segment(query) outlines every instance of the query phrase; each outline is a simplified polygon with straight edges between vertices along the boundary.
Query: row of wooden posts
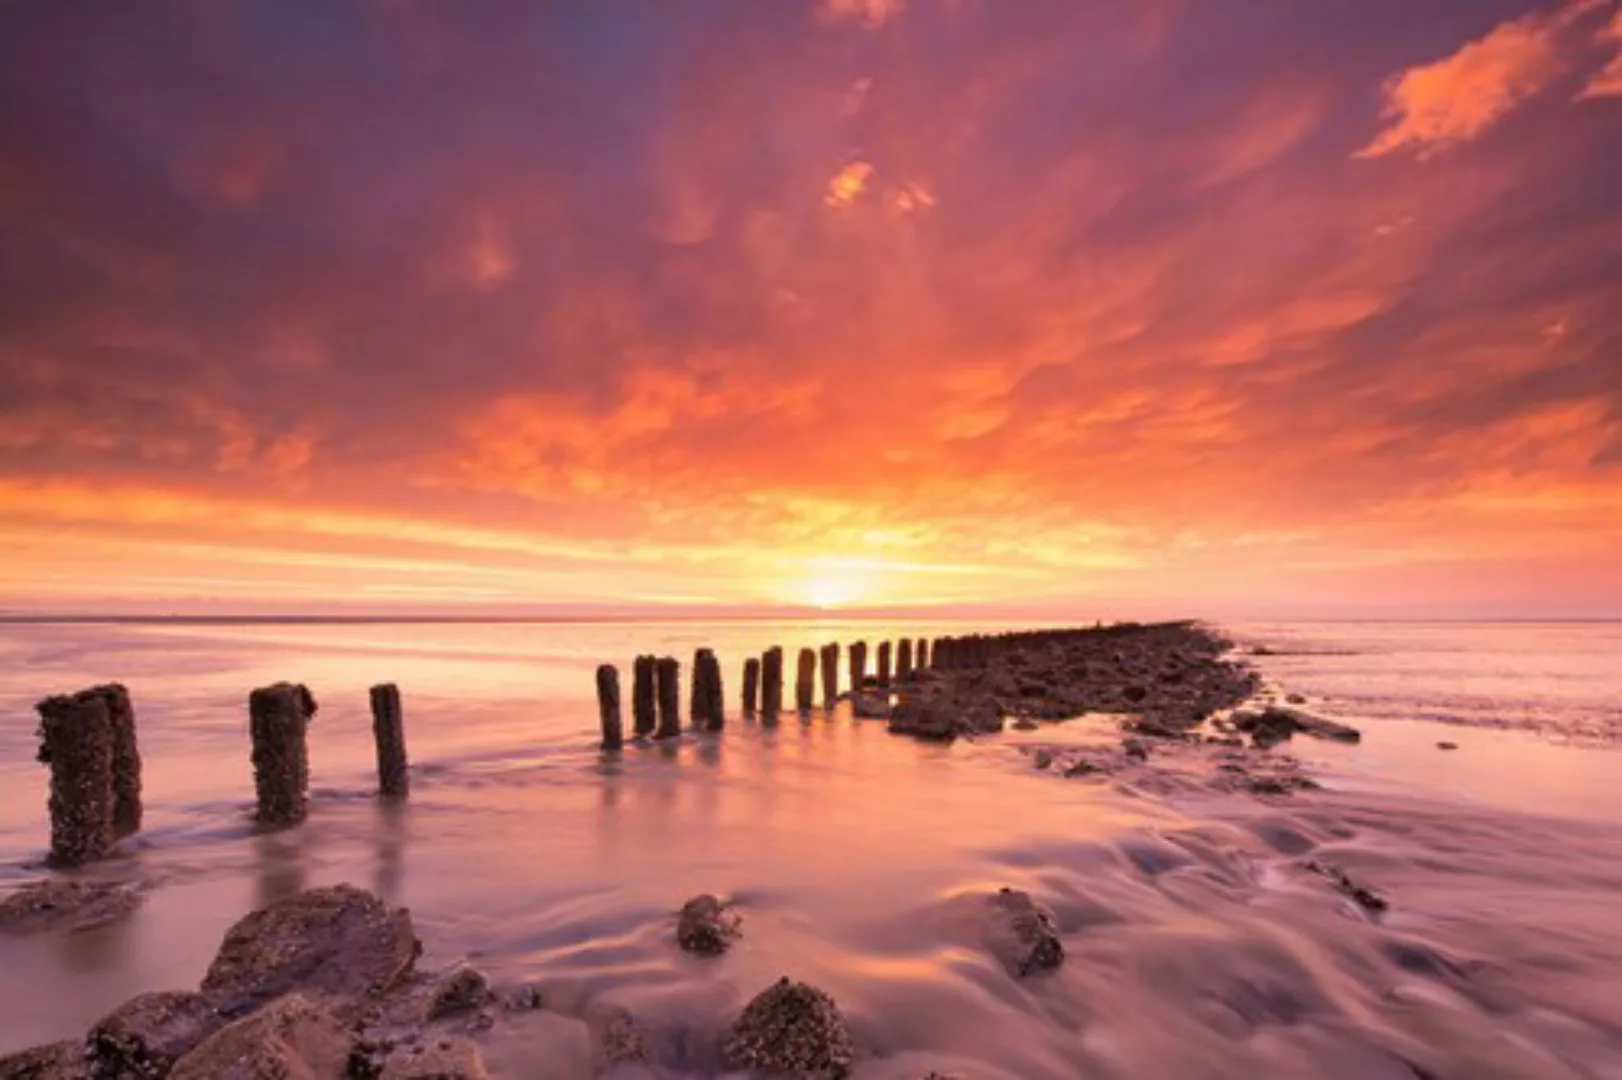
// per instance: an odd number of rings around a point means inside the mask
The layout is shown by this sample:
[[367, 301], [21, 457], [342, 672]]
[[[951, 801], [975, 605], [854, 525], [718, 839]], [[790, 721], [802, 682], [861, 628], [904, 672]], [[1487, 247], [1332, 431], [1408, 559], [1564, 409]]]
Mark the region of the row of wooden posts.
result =
[[[142, 785], [135, 712], [126, 686], [106, 684], [39, 702], [40, 760], [50, 766], [51, 862], [71, 867], [105, 857], [119, 838], [140, 830], [142, 816]], [[303, 684], [281, 682], [251, 691], [248, 710], [258, 823], [279, 827], [303, 821], [307, 813], [309, 772], [306, 731], [318, 708], [313, 696]], [[877, 644], [875, 677], [867, 677], [867, 643], [856, 642], [848, 647], [850, 688], [889, 687], [893, 676], [904, 681], [923, 668], [949, 669], [982, 664], [1011, 635], [902, 640]], [[680, 664], [675, 658], [643, 655], [634, 661], [632, 703], [635, 736], [667, 739], [681, 734]], [[409, 785], [400, 692], [395, 684], [379, 684], [369, 690], [381, 795], [391, 798], [405, 797]], [[775, 715], [783, 709], [783, 650], [775, 646], [744, 662], [741, 705], [745, 714]], [[695, 651], [689, 709], [692, 725], [699, 731], [720, 731], [725, 718], [721, 670], [713, 649]], [[839, 643], [799, 651], [794, 703], [801, 712], [813, 709], [820, 658], [822, 702], [830, 708], [838, 698]], [[603, 747], [614, 750], [624, 744], [618, 668], [602, 664], [596, 674]]]
[[[126, 686], [108, 684], [39, 702], [40, 761], [50, 766], [51, 863], [72, 867], [107, 856], [117, 840], [139, 830], [142, 818], [142, 765], [136, 737], [135, 712]], [[282, 682], [251, 691], [248, 710], [257, 822], [269, 826], [296, 824], [307, 816], [309, 771], [306, 731], [318, 708], [312, 694], [304, 685]], [[389, 798], [405, 797], [409, 785], [400, 692], [395, 684], [380, 684], [370, 689], [380, 793]]]
[[[896, 680], [908, 680], [916, 670], [954, 668], [984, 663], [993, 648], [1008, 636], [973, 635], [964, 637], [922, 638], [879, 642], [875, 648], [876, 672], [870, 680], [867, 672], [868, 648], [866, 641], [853, 642], [846, 650], [851, 691], [892, 684], [892, 657]], [[680, 663], [676, 658], [642, 655], [633, 660], [632, 712], [634, 736], [661, 739], [680, 736]], [[758, 657], [746, 658], [742, 672], [741, 706], [744, 714], [773, 716], [783, 711], [784, 653], [775, 645]], [[814, 649], [807, 647], [799, 650], [795, 680], [795, 707], [803, 713], [814, 709], [819, 671], [823, 707], [832, 707], [837, 699], [842, 646], [835, 641]], [[725, 723], [721, 671], [713, 651], [702, 647], [695, 651], [689, 712], [693, 729], [718, 732]], [[620, 748], [625, 740], [619, 668], [605, 663], [595, 673], [603, 745], [607, 749]]]

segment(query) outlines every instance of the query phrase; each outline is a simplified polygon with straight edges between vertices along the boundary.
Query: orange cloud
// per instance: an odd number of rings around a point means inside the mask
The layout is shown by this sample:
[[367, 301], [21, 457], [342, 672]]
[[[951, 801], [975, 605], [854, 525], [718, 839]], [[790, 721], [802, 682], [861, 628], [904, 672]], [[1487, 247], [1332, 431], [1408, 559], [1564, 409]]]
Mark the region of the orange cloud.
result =
[[829, 206], [840, 207], [849, 205], [861, 196], [873, 171], [873, 165], [864, 161], [856, 161], [840, 169], [829, 181], [824, 201]]
[[1608, 47], [1614, 50], [1612, 57], [1603, 69], [1591, 77], [1578, 94], [1578, 100], [1607, 97], [1622, 96], [1622, 8], [1613, 15], [1610, 22], [1595, 35], [1595, 43], [1602, 47]]
[[823, 0], [818, 10], [820, 18], [830, 22], [854, 21], [871, 28], [875, 28], [901, 16], [906, 6], [906, 0]]
[[1484, 37], [1466, 44], [1448, 57], [1404, 71], [1386, 83], [1383, 116], [1392, 122], [1357, 154], [1362, 157], [1376, 157], [1411, 148], [1423, 157], [1476, 137], [1522, 103], [1546, 89], [1569, 69], [1570, 59], [1562, 51], [1562, 36], [1577, 18], [1608, 0], [1575, 0], [1551, 13], [1535, 13], [1497, 25]]

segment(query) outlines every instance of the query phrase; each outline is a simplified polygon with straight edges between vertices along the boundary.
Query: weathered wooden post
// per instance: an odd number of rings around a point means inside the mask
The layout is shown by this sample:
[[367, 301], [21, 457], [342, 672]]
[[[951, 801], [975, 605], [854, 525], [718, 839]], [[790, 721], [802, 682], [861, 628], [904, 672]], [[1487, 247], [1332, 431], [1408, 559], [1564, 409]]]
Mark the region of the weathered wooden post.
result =
[[916, 670], [925, 671], [930, 668], [930, 639], [920, 637], [917, 641], [917, 654], [915, 660]]
[[680, 710], [680, 664], [674, 657], [663, 657], [658, 659], [656, 666], [658, 710], [658, 724], [655, 737], [661, 739], [678, 737], [681, 733]]
[[724, 697], [719, 664], [712, 649], [701, 648], [695, 651], [692, 681], [690, 713], [693, 726], [698, 729], [712, 732], [721, 730], [724, 725]]
[[142, 763], [138, 748], [134, 711], [127, 688], [123, 684], [111, 683], [92, 687], [88, 692], [98, 694], [106, 704], [113, 740], [113, 770], [114, 826], [115, 834], [120, 837], [139, 831], [142, 818]]
[[596, 681], [603, 749], [616, 750], [623, 746], [623, 720], [618, 668], [610, 664], [602, 664], [596, 670]]
[[831, 709], [836, 703], [838, 696], [838, 680], [840, 647], [838, 643], [828, 643], [822, 647], [820, 655], [820, 665], [824, 707]]
[[852, 644], [849, 648], [849, 663], [850, 685], [852, 694], [862, 689], [866, 676], [867, 646], [865, 641], [859, 641]]
[[757, 711], [757, 707], [761, 670], [760, 658], [750, 657], [744, 663], [742, 686], [742, 704], [743, 712], [747, 715], [752, 715]]
[[912, 640], [907, 638], [901, 638], [897, 645], [897, 680], [908, 680], [912, 673]]
[[798, 657], [796, 688], [796, 708], [802, 712], [809, 712], [813, 706], [817, 659], [816, 652], [810, 648], [801, 648]]
[[408, 792], [408, 764], [403, 728], [403, 714], [399, 689], [394, 683], [376, 685], [370, 688], [370, 700], [376, 749], [380, 795], [393, 798], [404, 797]]
[[890, 683], [891, 661], [891, 645], [889, 641], [879, 642], [877, 649], [877, 678], [879, 683], [886, 686]]
[[262, 825], [275, 826], [300, 823], [307, 815], [308, 772], [307, 727], [318, 707], [305, 685], [282, 682], [253, 690], [249, 698], [250, 728], [257, 800], [257, 819]]
[[635, 658], [633, 665], [633, 712], [634, 734], [639, 737], [647, 737], [655, 731], [656, 699], [656, 658], [651, 655], [640, 655]]
[[75, 866], [107, 856], [115, 841], [114, 747], [115, 739], [106, 699], [94, 690], [71, 695], [54, 696], [38, 703], [40, 744], [38, 760], [50, 766], [51, 863], [65, 867]]
[[783, 655], [781, 647], [773, 646], [762, 655], [762, 713], [769, 718], [775, 716], [782, 710], [783, 696]]

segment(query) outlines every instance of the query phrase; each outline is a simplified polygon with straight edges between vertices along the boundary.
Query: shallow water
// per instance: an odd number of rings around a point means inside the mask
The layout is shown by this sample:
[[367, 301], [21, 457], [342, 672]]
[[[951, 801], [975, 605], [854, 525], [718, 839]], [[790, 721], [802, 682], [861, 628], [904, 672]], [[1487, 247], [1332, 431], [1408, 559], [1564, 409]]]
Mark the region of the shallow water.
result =
[[[500, 980], [537, 980], [548, 1008], [498, 1025], [485, 1050], [498, 1076], [592, 1077], [591, 1018], [626, 1007], [646, 1031], [658, 1076], [714, 1075], [715, 1040], [748, 998], [783, 973], [823, 986], [840, 1002], [867, 1054], [858, 1077], [919, 1077], [931, 1068], [965, 1077], [1622, 1077], [1622, 943], [1613, 915], [1622, 892], [1622, 754], [1478, 723], [1457, 700], [1533, 699], [1553, 671], [1583, 730], [1615, 721], [1616, 668], [1586, 660], [1618, 641], [1617, 627], [1452, 627], [1468, 668], [1495, 656], [1480, 679], [1423, 653], [1438, 639], [1364, 627], [1235, 627], [1238, 636], [1294, 654], [1258, 658], [1269, 677], [1366, 727], [1362, 746], [1297, 745], [1328, 790], [1268, 802], [1209, 790], [1205, 761], [1171, 755], [1155, 777], [1072, 781], [1032, 767], [1032, 746], [1112, 738], [1104, 718], [940, 748], [896, 738], [839, 710], [762, 725], [730, 717], [726, 733], [605, 756], [595, 750], [591, 671], [599, 660], [716, 647], [733, 703], [742, 657], [764, 647], [951, 632], [942, 626], [739, 624], [12, 625], [0, 628], [0, 886], [36, 877], [46, 835], [43, 768], [32, 762], [35, 697], [117, 677], [135, 694], [146, 769], [148, 828], [98, 871], [151, 882], [148, 900], [129, 922], [75, 935], [0, 939], [0, 1051], [77, 1033], [135, 992], [196, 984], [226, 928], [248, 908], [307, 886], [349, 880], [411, 907], [431, 966], [470, 957]], [[306, 826], [262, 837], [251, 830], [245, 706], [247, 689], [282, 677], [307, 681], [322, 705], [310, 738], [316, 800]], [[1026, 889], [1056, 912], [1070, 958], [1054, 975], [1014, 980], [984, 950], [984, 893], [1004, 884]], [[390, 810], [373, 801], [366, 686], [385, 679], [402, 684], [414, 773], [410, 804]], [[674, 910], [700, 890], [738, 900], [745, 938], [722, 960], [691, 959], [673, 946]], [[1373, 920], [1300, 866], [1309, 856], [1329, 860], [1391, 897], [1392, 911]], [[1454, 709], [1453, 725], [1411, 719]]]

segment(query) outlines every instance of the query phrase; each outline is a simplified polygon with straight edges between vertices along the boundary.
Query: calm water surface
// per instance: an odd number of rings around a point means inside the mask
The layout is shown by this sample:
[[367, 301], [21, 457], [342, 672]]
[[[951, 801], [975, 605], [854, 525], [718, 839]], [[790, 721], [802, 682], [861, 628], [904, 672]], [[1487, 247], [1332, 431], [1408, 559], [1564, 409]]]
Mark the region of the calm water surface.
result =
[[[0, 1051], [76, 1033], [135, 992], [195, 985], [226, 928], [248, 908], [307, 886], [350, 880], [412, 908], [432, 966], [471, 957], [498, 978], [538, 980], [549, 1007], [494, 1034], [487, 1053], [500, 1076], [593, 1077], [590, 1016], [627, 1007], [645, 1028], [656, 1064], [650, 1076], [714, 1076], [713, 1040], [752, 994], [783, 973], [821, 985], [840, 1001], [868, 1053], [859, 1077], [916, 1077], [933, 1068], [967, 1077], [1622, 1077], [1622, 937], [1613, 928], [1622, 890], [1622, 756], [1609, 748], [1622, 726], [1622, 628], [1615, 625], [1254, 624], [1231, 628], [1240, 639], [1275, 651], [1255, 661], [1276, 684], [1366, 728], [1362, 746], [1298, 745], [1328, 790], [1270, 804], [1190, 783], [1146, 790], [1128, 783], [1069, 781], [1032, 768], [1033, 744], [1111, 738], [1104, 718], [940, 748], [895, 738], [839, 709], [764, 725], [731, 716], [725, 734], [605, 755], [594, 749], [593, 666], [643, 653], [717, 649], [734, 705], [742, 658], [766, 647], [953, 632], [949, 625], [732, 624], [98, 624], [0, 626], [0, 888], [37, 877], [47, 831], [44, 768], [34, 763], [33, 702], [42, 694], [118, 678], [135, 694], [146, 773], [147, 829], [100, 870], [150, 883], [149, 899], [128, 923], [76, 935], [0, 940]], [[279, 678], [307, 682], [322, 706], [310, 734], [315, 804], [305, 827], [264, 836], [251, 829], [245, 693]], [[984, 951], [981, 893], [1005, 884], [1030, 890], [1059, 916], [1070, 959], [1054, 977], [1014, 981]], [[389, 679], [402, 685], [414, 773], [411, 803], [391, 810], [374, 802], [367, 686]], [[686, 958], [672, 944], [673, 911], [700, 890], [738, 900], [746, 938], [722, 961]], [[1372, 923], [1299, 867], [1305, 857], [1328, 858], [1392, 895], [1392, 914]]]

